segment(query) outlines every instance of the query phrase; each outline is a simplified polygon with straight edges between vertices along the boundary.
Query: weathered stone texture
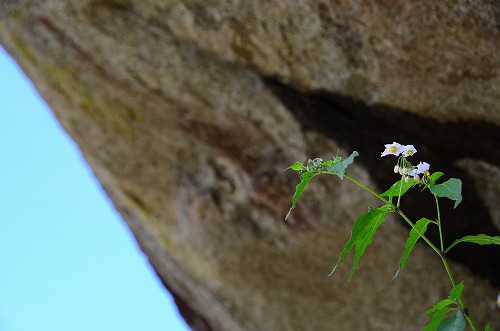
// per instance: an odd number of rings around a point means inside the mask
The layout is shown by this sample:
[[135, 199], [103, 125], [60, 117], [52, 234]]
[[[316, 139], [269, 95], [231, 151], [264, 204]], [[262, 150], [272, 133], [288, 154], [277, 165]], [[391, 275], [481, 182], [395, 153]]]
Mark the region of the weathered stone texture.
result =
[[[426, 310], [449, 293], [450, 285], [438, 258], [427, 248], [418, 244], [396, 283], [390, 285], [409, 231], [392, 218], [383, 225], [367, 252], [354, 279], [348, 283], [349, 257], [332, 279], [327, 276], [349, 236], [354, 219], [377, 201], [347, 181], [329, 178], [313, 182], [287, 224], [284, 220], [298, 178], [283, 169], [293, 162], [317, 156], [346, 155], [354, 148], [362, 152], [351, 173], [381, 190], [393, 180], [391, 161], [378, 158], [383, 143], [402, 139], [416, 144], [423, 161], [429, 157], [434, 169], [458, 177], [464, 176], [464, 204], [456, 214], [445, 204], [443, 214], [449, 218], [450, 243], [457, 235], [481, 232], [499, 235], [498, 191], [500, 105], [499, 6], [497, 1], [331, 1], [309, 0], [285, 1], [164, 1], [88, 0], [56, 1], [0, 0], [0, 44], [17, 60], [75, 141], [132, 231], [194, 330], [416, 330], [427, 322]], [[452, 263], [459, 279], [465, 279], [466, 297], [474, 317], [482, 323], [488, 320], [500, 328], [500, 315], [493, 302], [498, 291], [499, 249], [480, 247]], [[420, 200], [406, 205], [410, 213], [433, 212], [434, 206]]]

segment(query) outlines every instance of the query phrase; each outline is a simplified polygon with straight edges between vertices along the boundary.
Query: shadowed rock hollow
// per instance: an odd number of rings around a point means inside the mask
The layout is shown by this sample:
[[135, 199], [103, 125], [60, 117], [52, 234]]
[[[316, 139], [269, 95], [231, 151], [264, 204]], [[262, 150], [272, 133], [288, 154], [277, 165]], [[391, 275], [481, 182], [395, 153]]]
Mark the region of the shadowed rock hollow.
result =
[[[134, 235], [193, 330], [417, 330], [427, 323], [426, 309], [449, 294], [450, 286], [439, 260], [428, 247], [418, 244], [396, 282], [391, 285], [409, 230], [396, 218], [384, 223], [366, 253], [353, 280], [348, 283], [349, 257], [333, 277], [326, 277], [348, 238], [354, 219], [370, 205], [379, 206], [376, 200], [350, 183], [333, 178], [314, 180], [287, 224], [284, 220], [298, 177], [282, 170], [292, 163], [317, 156], [328, 158], [337, 152], [345, 156], [356, 148], [360, 153], [350, 174], [383, 191], [396, 179], [392, 171], [394, 159], [379, 159], [384, 143], [396, 141], [417, 146], [416, 160], [427, 160], [433, 169], [464, 180], [464, 202], [453, 212], [451, 203], [442, 202], [447, 244], [465, 234], [499, 235], [500, 150], [500, 6], [497, 1], [326, 1], [316, 0], [278, 1], [125, 1], [88, 0], [54, 1], [0, 0], [0, 44], [16, 59], [80, 149]], [[466, 245], [456, 247], [452, 265], [458, 280], [465, 280], [467, 300], [473, 317], [483, 326], [487, 321], [500, 328], [500, 314], [493, 304], [500, 287], [499, 247]], [[432, 201], [416, 195], [414, 200], [405, 200], [402, 206], [412, 217], [435, 217]]]

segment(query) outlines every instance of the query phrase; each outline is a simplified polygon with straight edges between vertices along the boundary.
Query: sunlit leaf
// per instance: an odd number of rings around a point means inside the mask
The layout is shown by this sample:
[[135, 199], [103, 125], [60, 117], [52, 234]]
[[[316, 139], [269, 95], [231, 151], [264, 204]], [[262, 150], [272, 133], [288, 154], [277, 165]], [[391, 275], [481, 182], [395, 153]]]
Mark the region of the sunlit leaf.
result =
[[439, 197], [445, 197], [455, 201], [454, 209], [456, 208], [462, 199], [461, 190], [462, 192], [462, 183], [460, 179], [452, 178], [442, 184], [432, 185], [429, 186], [430, 191], [435, 195]]
[[475, 243], [481, 245], [489, 245], [491, 244], [500, 245], [500, 236], [490, 236], [483, 234], [480, 234], [476, 235], [470, 235], [456, 240], [446, 249], [445, 253], [446, 253], [453, 247], [457, 244], [462, 242], [466, 242]]
[[286, 170], [291, 169], [297, 171], [301, 171], [306, 170], [306, 167], [302, 164], [303, 163], [297, 162], [285, 169]]
[[399, 270], [397, 271], [392, 280], [393, 283], [399, 274], [399, 273], [404, 267], [407, 259], [410, 253], [419, 238], [420, 238], [420, 234], [424, 235], [427, 229], [428, 224], [432, 222], [430, 219], [422, 218], [415, 223], [415, 228], [412, 228], [406, 243], [404, 252], [400, 262]]
[[319, 173], [311, 172], [307, 172], [301, 175], [301, 181], [296, 187], [295, 193], [292, 199], [292, 205], [290, 209], [285, 218], [286, 221], [290, 215], [292, 210], [296, 207], [296, 204], [300, 196], [305, 188], [309, 182], [314, 176], [318, 174]]
[[330, 160], [328, 160], [321, 163], [322, 166], [330, 166], [336, 162], [332, 159]]
[[334, 273], [337, 267], [341, 262], [342, 260], [351, 250], [354, 246], [356, 251], [353, 264], [349, 278], [351, 279], [360, 260], [367, 246], [372, 242], [374, 234], [380, 225], [384, 222], [386, 218], [385, 213], [392, 211], [391, 206], [384, 206], [380, 208], [369, 207], [369, 212], [360, 215], [353, 226], [350, 239], [346, 244], [337, 263], [330, 274], [330, 275]]

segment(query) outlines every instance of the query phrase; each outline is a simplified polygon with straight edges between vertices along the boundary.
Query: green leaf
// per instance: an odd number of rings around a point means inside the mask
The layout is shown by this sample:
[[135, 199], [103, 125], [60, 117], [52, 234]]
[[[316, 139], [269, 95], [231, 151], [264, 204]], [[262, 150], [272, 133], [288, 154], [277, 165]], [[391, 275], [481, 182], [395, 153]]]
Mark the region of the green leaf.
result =
[[[449, 306], [457, 303], [456, 301], [461, 297], [464, 286], [462, 282], [453, 288], [448, 298], [441, 301], [434, 305], [427, 313], [430, 317], [432, 314], [431, 321], [422, 331], [445, 330], [464, 330], [462, 329], [448, 329], [443, 327], [448, 327], [455, 325], [451, 322], [456, 322], [460, 325], [459, 320], [458, 322], [454, 319], [449, 320], [448, 318], [443, 320], [443, 317], [449, 312], [457, 309]], [[456, 318], [460, 319], [461, 312], [459, 313], [457, 312]], [[445, 329], [441, 329], [442, 327]]]
[[360, 154], [356, 151], [353, 151], [349, 157], [348, 157], [343, 161], [342, 162], [345, 166], [345, 168], [354, 162], [354, 157], [360, 156], [358, 155]]
[[455, 303], [454, 301], [448, 298], [446, 299], [444, 299], [433, 306], [427, 313], [429, 316], [434, 313], [443, 309], [443, 308]]
[[301, 194], [309, 182], [312, 178], [313, 177], [318, 174], [314, 172], [310, 171], [301, 175], [301, 182], [296, 186], [296, 190], [294, 195], [292, 199], [292, 205], [290, 209], [285, 218], [286, 221], [290, 215], [292, 210], [296, 207], [296, 204]]
[[489, 322], [485, 327], [485, 331], [491, 331], [491, 327]]
[[404, 267], [407, 259], [410, 253], [417, 241], [420, 237], [420, 234], [424, 235], [427, 229], [428, 224], [432, 222], [430, 219], [422, 218], [415, 223], [415, 227], [411, 230], [405, 246], [405, 249], [402, 257], [400, 261], [400, 265], [398, 270], [391, 281], [393, 283], [399, 274], [399, 273]]
[[444, 175], [444, 173], [440, 172], [436, 172], [431, 175], [430, 182], [431, 184], [435, 184], [435, 183], [440, 177]]
[[321, 163], [322, 166], [329, 166], [333, 164], [334, 164], [335, 161], [332, 159], [333, 160], [328, 160]]
[[439, 331], [461, 331], [465, 330], [466, 324], [465, 318], [464, 317], [462, 313], [458, 308], [455, 316], [449, 317], [444, 319], [439, 326], [440, 327], [436, 330]]
[[344, 249], [342, 252], [338, 261], [330, 274], [331, 275], [334, 273], [337, 267], [341, 262], [345, 255], [349, 253], [354, 246], [356, 251], [353, 264], [349, 278], [349, 280], [351, 279], [359, 262], [359, 261], [368, 245], [373, 241], [373, 236], [377, 229], [386, 219], [385, 214], [393, 210], [391, 207], [386, 205], [379, 208], [370, 207], [368, 212], [360, 215], [353, 226], [350, 239], [346, 244]]
[[394, 183], [388, 190], [381, 194], [380, 193], [381, 196], [392, 197], [396, 197], [401, 195], [401, 196], [409, 190], [416, 182], [414, 179], [410, 178], [408, 182], [403, 181], [405, 180], [400, 180]]
[[456, 240], [446, 249], [445, 253], [446, 253], [453, 247], [457, 244], [461, 242], [466, 242], [475, 243], [481, 245], [487, 245], [491, 244], [500, 245], [500, 236], [490, 236], [483, 234], [480, 234], [476, 235], [470, 235]]
[[460, 283], [455, 286], [450, 293], [450, 295], [448, 299], [453, 301], [457, 300], [461, 297], [463, 290], [464, 286], [463, 283]]
[[297, 171], [302, 171], [306, 170], [306, 168], [302, 163], [298, 162], [295, 163], [284, 170], [286, 170], [291, 169]]
[[349, 165], [353, 163], [355, 157], [360, 155], [357, 151], [353, 151], [349, 157], [342, 161], [340, 157], [336, 156], [334, 158], [334, 163], [332, 164], [328, 167], [328, 171], [332, 174], [336, 174], [342, 181], [345, 171]]
[[422, 331], [436, 331], [440, 324], [446, 314], [455, 309], [456, 308], [447, 307], [443, 307], [443, 308], [439, 310], [434, 313], [431, 319], [431, 321], [427, 326], [422, 329]]
[[432, 183], [429, 187], [430, 191], [435, 195], [439, 197], [445, 197], [455, 201], [454, 209], [456, 208], [462, 199], [461, 191], [462, 189], [462, 183], [460, 179], [452, 178], [442, 184], [432, 185]]

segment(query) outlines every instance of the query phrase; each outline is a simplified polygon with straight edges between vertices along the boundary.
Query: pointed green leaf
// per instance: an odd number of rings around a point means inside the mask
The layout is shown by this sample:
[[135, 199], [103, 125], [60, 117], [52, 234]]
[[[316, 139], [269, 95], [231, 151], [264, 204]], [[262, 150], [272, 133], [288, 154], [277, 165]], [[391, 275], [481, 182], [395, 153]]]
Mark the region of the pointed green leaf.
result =
[[446, 318], [442, 321], [437, 330], [438, 331], [461, 331], [465, 330], [466, 324], [465, 318], [464, 317], [461, 311], [458, 308], [456, 315], [451, 317]]
[[349, 157], [342, 161], [340, 157], [336, 156], [337, 157], [334, 157], [335, 162], [328, 167], [328, 172], [335, 174], [342, 180], [344, 175], [345, 171], [349, 165], [353, 163], [355, 157], [360, 155], [357, 151], [353, 151]]
[[302, 171], [306, 170], [306, 168], [302, 163], [298, 162], [295, 163], [284, 170], [286, 170], [291, 169], [297, 171]]
[[400, 195], [402, 196], [405, 193], [414, 185], [415, 185], [416, 181], [414, 179], [410, 178], [408, 182], [403, 181], [405, 180], [400, 180], [394, 183], [388, 190], [381, 194], [380, 193], [381, 196], [390, 197], [396, 197]]
[[296, 204], [302, 192], [312, 178], [313, 177], [318, 174], [310, 171], [301, 175], [301, 182], [296, 186], [296, 190], [294, 195], [292, 199], [292, 205], [290, 209], [285, 218], [286, 221], [290, 215], [292, 210], [296, 207]]
[[436, 331], [440, 324], [446, 314], [453, 310], [454, 310], [454, 308], [448, 307], [443, 307], [443, 308], [435, 312], [431, 319], [431, 321], [427, 326], [422, 329], [422, 331]]
[[491, 331], [491, 326], [489, 322], [485, 327], [485, 331]]
[[385, 214], [393, 210], [390, 206], [384, 206], [380, 208], [369, 207], [369, 212], [360, 215], [353, 226], [350, 239], [346, 244], [337, 263], [331, 272], [330, 275], [334, 273], [337, 267], [341, 262], [345, 255], [349, 253], [354, 246], [356, 252], [349, 279], [351, 279], [360, 260], [367, 246], [372, 242], [374, 234], [377, 229], [385, 220]]
[[334, 160], [332, 159], [330, 160], [328, 160], [321, 163], [321, 166], [329, 166], [333, 164], [334, 162]]
[[435, 184], [435, 183], [440, 177], [444, 175], [444, 173], [442, 172], [436, 172], [431, 175], [430, 182], [431, 184]]
[[341, 162], [344, 164], [345, 168], [354, 162], [354, 157], [360, 156], [358, 155], [360, 154], [356, 151], [353, 151], [349, 157], [348, 157], [343, 161]]
[[475, 243], [481, 245], [486, 245], [493, 244], [500, 245], [500, 236], [490, 236], [483, 234], [480, 234], [476, 235], [470, 235], [456, 240], [446, 249], [445, 253], [446, 253], [453, 247], [457, 244], [461, 242], [466, 242]]
[[450, 293], [449, 297], [446, 299], [444, 299], [433, 306], [427, 313], [429, 315], [433, 313], [442, 309], [442, 308], [455, 303], [455, 299], [456, 300], [461, 296], [464, 286], [462, 282], [454, 287]]
[[[447, 321], [445, 325], [447, 327], [448, 323], [456, 320], [450, 320], [446, 319], [442, 322], [441, 322], [446, 314], [451, 311], [458, 309], [448, 306], [452, 305], [456, 305], [456, 301], [461, 297], [464, 286], [462, 282], [453, 288], [448, 298], [441, 301], [434, 305], [427, 313], [430, 317], [432, 314], [431, 322], [421, 331], [429, 331], [438, 330], [444, 322]], [[456, 330], [454, 329], [439, 329], [440, 330]], [[457, 316], [459, 315], [457, 312]]]
[[435, 195], [439, 197], [445, 197], [455, 201], [454, 209], [456, 208], [462, 199], [461, 191], [462, 189], [462, 183], [460, 179], [452, 178], [442, 184], [432, 185], [432, 183], [429, 187], [430, 191]]
[[444, 299], [436, 304], [430, 309], [429, 309], [427, 313], [429, 316], [434, 313], [443, 309], [443, 308], [455, 303], [454, 301], [447, 298], [448, 299]]
[[404, 267], [407, 259], [410, 253], [417, 241], [420, 237], [420, 235], [424, 235], [427, 229], [428, 224], [432, 222], [430, 219], [422, 218], [415, 223], [415, 227], [411, 230], [405, 246], [405, 250], [401, 259], [399, 269], [394, 276], [391, 282], [394, 282], [397, 277], [399, 273]]
[[453, 301], [457, 300], [461, 297], [463, 290], [464, 286], [463, 283], [459, 283], [461, 284], [457, 284], [452, 290], [448, 299]]

